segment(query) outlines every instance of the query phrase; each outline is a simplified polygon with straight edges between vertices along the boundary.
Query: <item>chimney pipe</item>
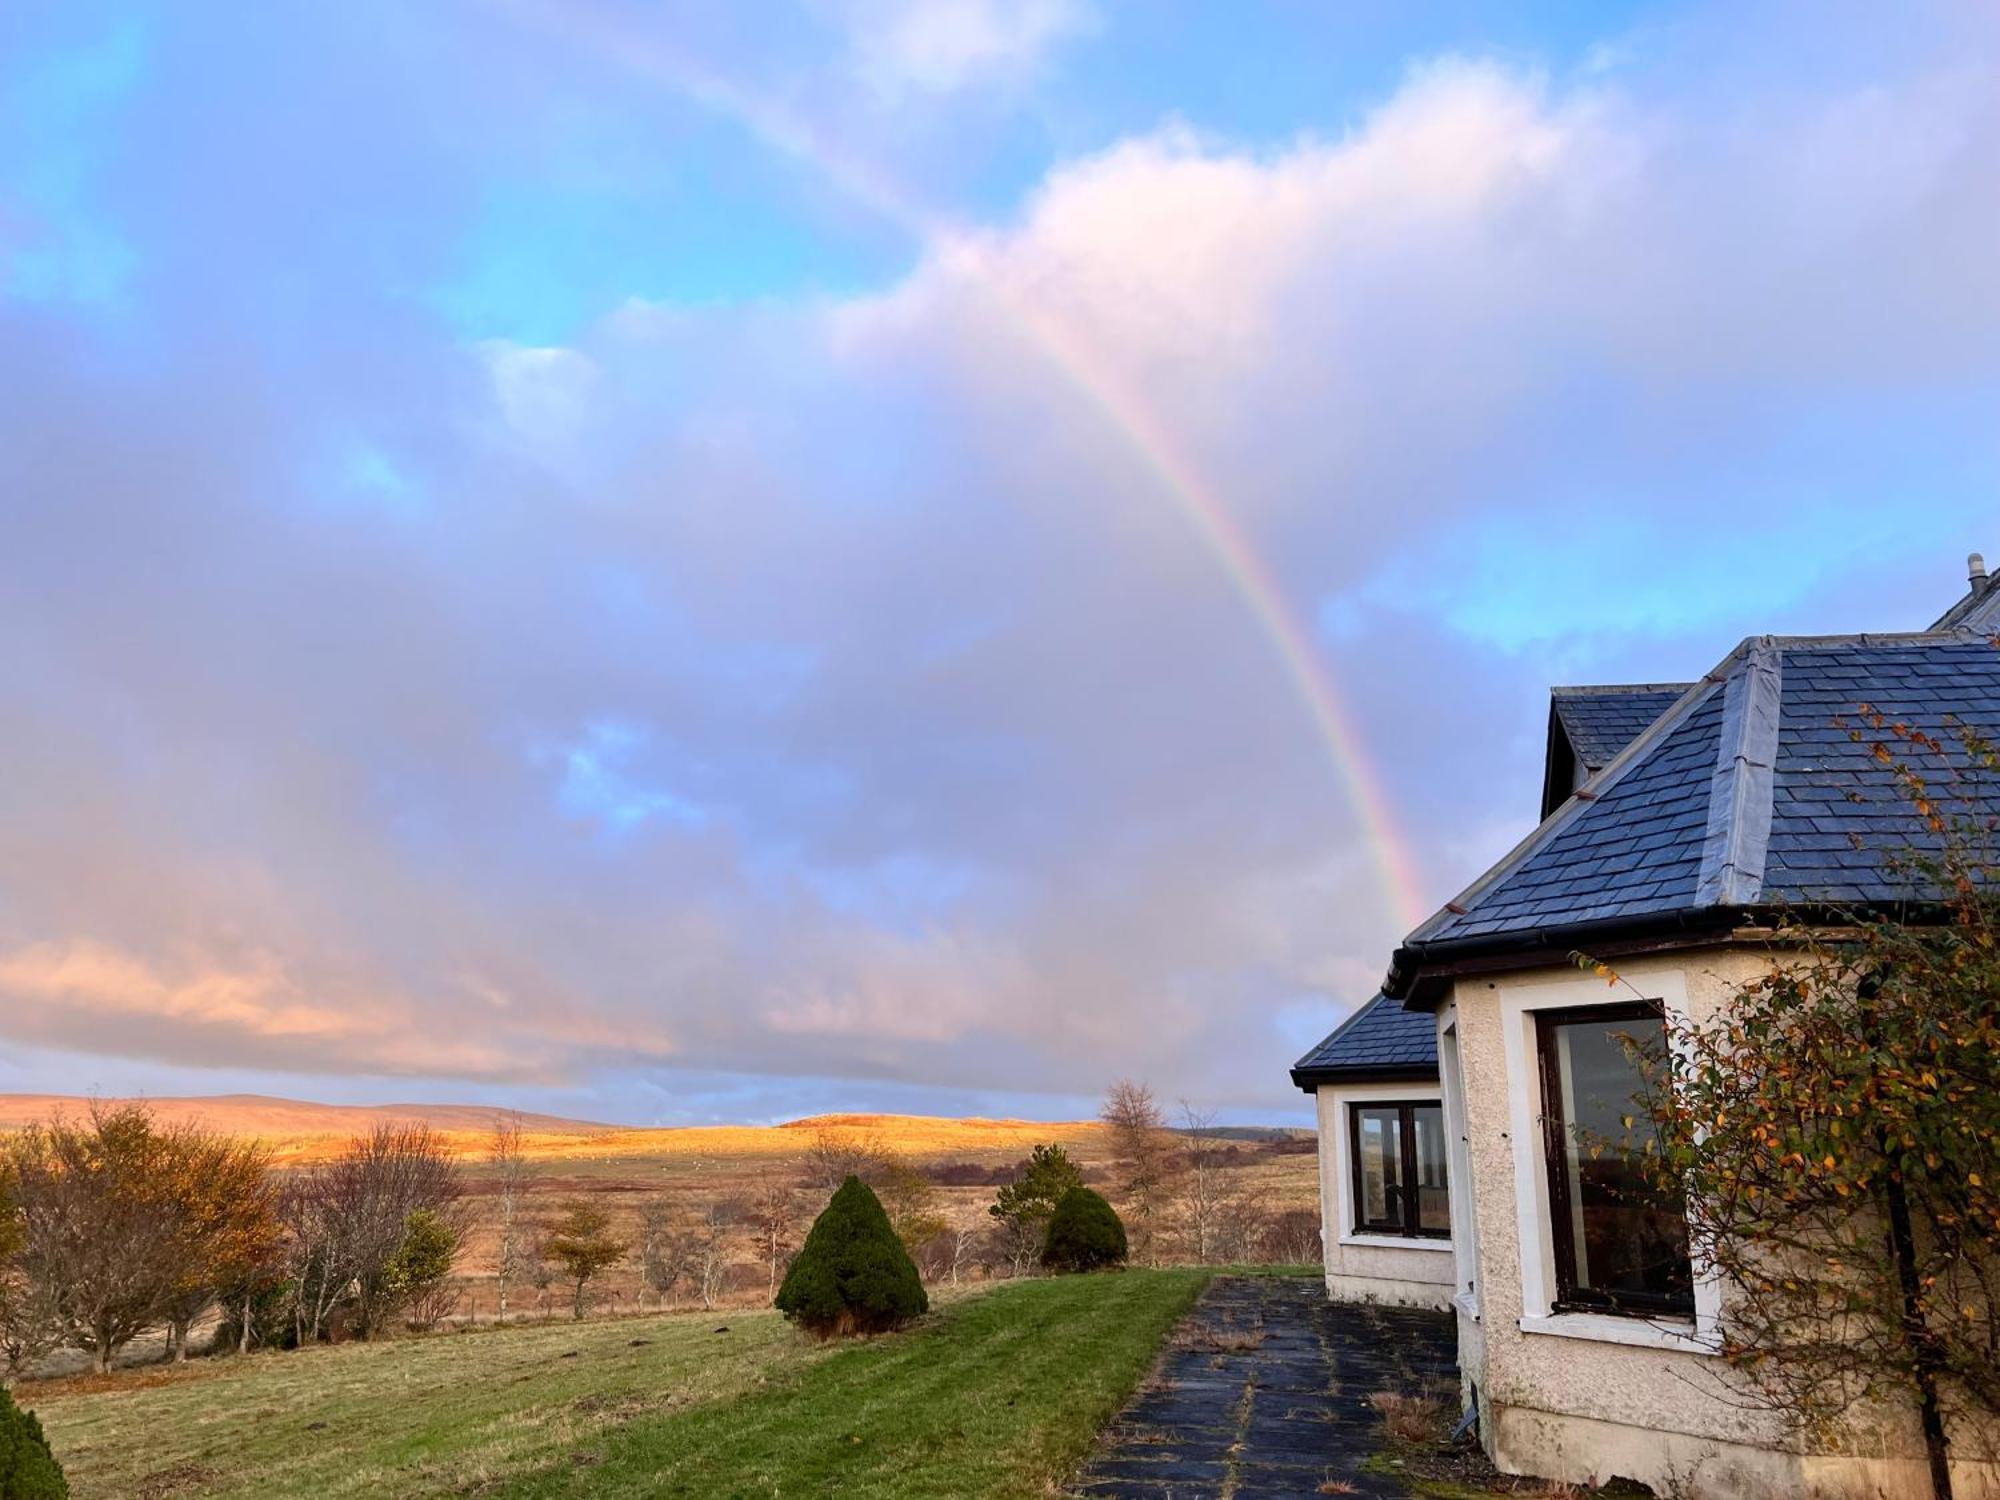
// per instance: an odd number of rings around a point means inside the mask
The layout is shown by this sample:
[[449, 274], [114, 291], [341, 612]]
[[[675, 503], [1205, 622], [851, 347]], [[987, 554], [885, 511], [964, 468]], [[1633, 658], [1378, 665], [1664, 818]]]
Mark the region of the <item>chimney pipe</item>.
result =
[[1980, 553], [1974, 552], [1968, 555], [1967, 564], [1969, 586], [1974, 594], [1982, 594], [1988, 586], [1989, 580], [1983, 557]]

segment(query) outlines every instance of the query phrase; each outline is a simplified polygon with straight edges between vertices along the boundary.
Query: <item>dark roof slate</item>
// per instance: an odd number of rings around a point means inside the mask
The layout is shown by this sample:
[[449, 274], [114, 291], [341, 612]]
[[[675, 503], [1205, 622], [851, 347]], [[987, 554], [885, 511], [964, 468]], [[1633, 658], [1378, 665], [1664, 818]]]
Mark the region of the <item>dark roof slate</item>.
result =
[[[1868, 704], [1891, 721], [1912, 724], [1943, 741], [1968, 790], [1977, 788], [1952, 725], [1962, 724], [1989, 738], [2000, 737], [2000, 650], [1982, 639], [1961, 639], [1913, 645], [1855, 645], [1787, 652], [1762, 899], [1863, 904], [1907, 893], [1902, 873], [1884, 868], [1884, 855], [1936, 847], [1936, 840], [1915, 813], [1893, 775], [1871, 752], [1882, 733], [1855, 720], [1858, 704]], [[1836, 720], [1864, 729], [1859, 742]], [[1974, 792], [1990, 806], [1995, 788]]]
[[[1883, 734], [1857, 718], [1864, 704], [1955, 746], [1958, 724], [2000, 740], [2000, 647], [1963, 630], [1848, 638], [1750, 638], [1612, 759], [1508, 857], [1410, 936], [1392, 971], [1391, 993], [1402, 993], [1410, 964], [1431, 944], [1526, 937], [1575, 924], [1813, 900], [1843, 903], [1890, 901], [1914, 895], [1905, 873], [1885, 867], [1883, 855], [1923, 846], [1928, 833], [1908, 806], [1895, 773], [1872, 753]], [[2000, 808], [2000, 787], [1967, 782], [1984, 809]]]
[[1309, 1091], [1320, 1082], [1376, 1076], [1408, 1077], [1414, 1074], [1437, 1074], [1436, 1020], [1428, 1013], [1406, 1010], [1401, 1004], [1378, 993], [1293, 1066], [1293, 1081]]
[[1691, 687], [1691, 683], [1624, 687], [1558, 687], [1552, 690], [1552, 706], [1580, 765], [1591, 774], [1602, 769], [1614, 756], [1667, 711]]
[[1557, 830], [1516, 869], [1462, 913], [1448, 912], [1426, 936], [1437, 938], [1474, 937], [1559, 921], [1583, 921], [1661, 911], [1691, 903], [1700, 868], [1711, 777], [1716, 758], [1723, 695], [1711, 685], [1703, 701], [1649, 755], [1578, 816]]

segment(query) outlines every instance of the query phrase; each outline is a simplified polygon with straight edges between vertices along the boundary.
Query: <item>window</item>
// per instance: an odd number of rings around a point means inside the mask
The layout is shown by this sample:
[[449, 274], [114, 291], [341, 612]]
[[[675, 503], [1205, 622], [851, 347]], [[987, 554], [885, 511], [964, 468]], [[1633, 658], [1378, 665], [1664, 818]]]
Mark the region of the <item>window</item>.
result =
[[1645, 1179], [1637, 1158], [1651, 1146], [1652, 1131], [1637, 1103], [1642, 1084], [1642, 1060], [1665, 1046], [1665, 1025], [1658, 1007], [1643, 1004], [1544, 1012], [1536, 1016], [1542, 1083], [1550, 1215], [1557, 1280], [1556, 1309], [1692, 1317], [1692, 1284], [1683, 1203], [1663, 1198]]
[[1350, 1152], [1355, 1231], [1360, 1233], [1449, 1238], [1450, 1220], [1442, 1107], [1436, 1102], [1351, 1104], [1350, 1108]]

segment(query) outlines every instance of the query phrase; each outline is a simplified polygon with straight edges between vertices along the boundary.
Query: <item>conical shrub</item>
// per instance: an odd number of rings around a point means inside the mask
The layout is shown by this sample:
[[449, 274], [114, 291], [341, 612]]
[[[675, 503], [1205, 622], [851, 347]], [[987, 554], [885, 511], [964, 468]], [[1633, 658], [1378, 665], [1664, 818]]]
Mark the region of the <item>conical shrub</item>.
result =
[[53, 1455], [36, 1416], [17, 1407], [8, 1392], [0, 1386], [0, 1500], [66, 1500], [70, 1493], [65, 1477]]
[[856, 1177], [849, 1176], [816, 1220], [777, 1294], [774, 1305], [808, 1332], [823, 1338], [893, 1329], [928, 1310], [928, 1299], [916, 1268], [873, 1191]]
[[1127, 1259], [1128, 1247], [1126, 1231], [1117, 1213], [1103, 1196], [1086, 1187], [1074, 1187], [1058, 1201], [1048, 1225], [1042, 1258], [1044, 1266], [1059, 1272], [1083, 1272], [1119, 1265]]

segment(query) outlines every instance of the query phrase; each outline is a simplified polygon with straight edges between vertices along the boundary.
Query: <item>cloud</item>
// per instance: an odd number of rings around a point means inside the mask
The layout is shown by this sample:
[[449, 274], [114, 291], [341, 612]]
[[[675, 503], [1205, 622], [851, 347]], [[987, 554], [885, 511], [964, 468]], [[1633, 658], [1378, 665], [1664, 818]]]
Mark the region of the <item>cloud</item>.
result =
[[[1974, 22], [1857, 77], [1818, 63], [1771, 89], [1711, 86], [1694, 62], [1627, 60], [1581, 82], [1475, 59], [1429, 63], [1342, 131], [1255, 145], [1172, 124], [1051, 166], [1012, 217], [939, 244], [885, 293], [625, 308], [562, 345], [470, 344], [424, 300], [481, 202], [483, 119], [518, 141], [562, 120], [573, 101], [447, 73], [444, 92], [385, 89], [351, 113], [264, 109], [269, 97], [326, 88], [321, 49], [287, 43], [238, 100], [139, 89], [90, 201], [116, 201], [141, 251], [126, 313], [108, 322], [0, 295], [0, 1035], [41, 1049], [283, 1073], [597, 1085], [616, 1115], [711, 1076], [768, 1104], [795, 1077], [851, 1097], [1088, 1096], [1122, 1072], [1258, 1112], [1291, 1104], [1284, 1072], [1304, 1033], [1368, 992], [1397, 933], [1377, 849], [1241, 586], [1161, 478], [1178, 474], [1244, 534], [1285, 608], [1324, 624], [1319, 659], [1372, 754], [1429, 890], [1441, 898], [1520, 834], [1534, 807], [1547, 681], [1574, 675], [1684, 678], [1748, 630], [1908, 625], [1943, 595], [2000, 463], [1993, 446], [2000, 111], [1992, 30]], [[422, 503], [325, 503], [357, 453]], [[291, 171], [325, 185], [303, 232]], [[1882, 524], [1888, 504], [1922, 502], [1921, 523]], [[225, 129], [248, 106], [268, 131]]]
[[847, 0], [841, 14], [860, 75], [879, 92], [892, 96], [908, 91], [943, 94], [996, 79], [1016, 79], [1033, 71], [1056, 45], [1093, 27], [1094, 15], [1084, 0]]

